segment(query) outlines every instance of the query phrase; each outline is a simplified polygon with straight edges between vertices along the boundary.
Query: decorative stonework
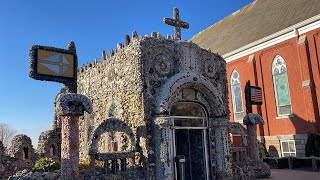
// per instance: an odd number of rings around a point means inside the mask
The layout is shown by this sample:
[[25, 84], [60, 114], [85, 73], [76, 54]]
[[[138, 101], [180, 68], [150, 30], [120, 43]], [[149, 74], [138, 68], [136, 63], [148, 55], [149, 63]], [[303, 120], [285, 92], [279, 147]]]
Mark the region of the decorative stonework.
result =
[[20, 169], [32, 167], [34, 162], [35, 162], [36, 158], [30, 137], [27, 136], [22, 134], [18, 134], [20, 135], [17, 135], [12, 139], [7, 152], [8, 156], [15, 158], [19, 161], [20, 166], [19, 167]]
[[216, 100], [214, 100], [208, 99], [210, 104], [209, 103], [210, 107], [211, 110], [215, 109], [213, 113], [214, 113], [215, 116], [220, 116], [225, 115], [227, 114], [227, 110], [223, 102], [222, 98], [219, 92], [214, 85], [210, 83], [210, 81], [205, 78], [204, 77], [192, 72], [186, 72], [184, 73], [179, 73], [172, 77], [162, 86], [161, 91], [159, 95], [158, 104], [159, 114], [163, 114], [169, 111], [170, 106], [172, 102], [169, 101], [172, 93], [179, 91], [183, 89], [191, 87], [199, 90], [203, 92], [208, 96], [209, 96]]
[[254, 125], [259, 123], [259, 122], [263, 124], [264, 124], [264, 121], [260, 115], [258, 114], [248, 113], [250, 114], [247, 114], [244, 118], [243, 123], [246, 125], [250, 125], [250, 124]]
[[162, 53], [161, 53], [157, 55], [156, 54], [155, 60], [156, 64], [155, 65], [156, 73], [160, 76], [165, 76], [171, 73], [171, 62], [167, 55]]
[[78, 121], [78, 117], [76, 116], [63, 116], [62, 119], [62, 133], [61, 154], [61, 175], [62, 179], [71, 179], [69, 178], [76, 179], [79, 175], [79, 168], [78, 170], [79, 162], [79, 142]]
[[79, 126], [78, 122], [79, 120], [79, 116], [83, 115], [85, 111], [92, 114], [93, 109], [90, 100], [86, 96], [78, 94], [60, 94], [56, 100], [56, 111], [59, 116], [60, 114], [62, 128], [61, 131], [62, 136], [61, 151], [61, 175], [62, 179], [77, 179], [79, 176]]
[[[137, 37], [136, 32], [130, 42], [126, 36], [126, 46], [118, 45], [117, 52], [111, 51], [110, 57], [103, 56], [102, 61], [96, 61], [81, 68], [78, 73], [78, 92], [90, 98], [94, 111], [93, 115], [80, 117], [80, 146], [80, 159], [90, 158], [105, 161], [108, 166], [104, 168], [110, 177], [114, 177], [115, 172], [119, 178], [132, 171], [127, 172], [121, 162], [125, 157], [128, 161], [134, 160], [136, 170], [134, 174], [126, 175], [127, 179], [135, 176], [138, 172], [143, 176], [138, 179], [169, 179], [173, 177], [174, 155], [171, 151], [173, 136], [171, 127], [172, 123], [169, 116], [171, 105], [178, 102], [189, 101], [200, 104], [205, 108], [208, 114], [209, 156], [212, 166], [208, 168], [213, 172], [217, 172], [217, 166], [221, 167], [219, 172], [221, 177], [230, 170], [227, 129], [228, 129], [227, 84], [225, 62], [221, 56], [202, 49], [193, 43], [185, 41], [177, 41], [163, 38], [160, 34], [153, 33], [152, 38], [146, 37]], [[91, 119], [94, 119], [94, 124], [89, 126]], [[91, 133], [90, 138], [87, 133]]]
[[92, 106], [90, 101], [86, 96], [78, 94], [74, 94], [68, 93], [70, 94], [62, 94], [57, 97], [56, 106], [57, 110], [56, 110], [59, 114], [64, 116], [67, 115], [83, 115], [84, 111], [90, 113], [93, 111]]
[[39, 137], [38, 146], [36, 152], [36, 154], [40, 157], [50, 157], [58, 159], [60, 159], [61, 147], [61, 134], [60, 129], [58, 130], [50, 130], [42, 132]]

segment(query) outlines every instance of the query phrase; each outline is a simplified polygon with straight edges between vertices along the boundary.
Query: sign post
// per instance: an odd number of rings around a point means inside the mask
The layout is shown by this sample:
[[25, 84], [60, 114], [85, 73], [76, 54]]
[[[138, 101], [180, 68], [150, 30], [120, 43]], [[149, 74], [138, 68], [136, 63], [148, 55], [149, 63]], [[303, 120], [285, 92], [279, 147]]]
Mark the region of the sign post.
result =
[[251, 159], [259, 159], [259, 154], [257, 138], [256, 126], [260, 121], [263, 125], [264, 122], [262, 118], [259, 114], [256, 114], [252, 113], [252, 105], [262, 105], [262, 94], [261, 89], [260, 87], [252, 86], [250, 85], [250, 81], [247, 81], [245, 88], [246, 109], [246, 115], [243, 121], [245, 125], [247, 125], [248, 136], [249, 146], [250, 147], [249, 154]]
[[29, 76], [34, 79], [38, 80], [59, 82], [65, 85], [67, 92], [64, 94], [60, 94], [56, 100], [56, 111], [62, 120], [62, 127], [61, 132], [62, 136], [61, 149], [61, 179], [78, 179], [79, 173], [79, 124], [78, 126], [79, 116], [83, 115], [85, 110], [90, 114], [92, 111], [92, 106], [90, 101], [85, 95], [76, 94], [77, 90], [77, 67], [78, 63], [76, 49], [74, 42], [70, 42], [67, 49], [62, 49], [53, 47], [37, 45], [33, 45], [30, 50], [30, 67]]
[[259, 114], [256, 114], [252, 113], [252, 105], [262, 105], [262, 91], [260, 87], [252, 86], [250, 85], [250, 81], [247, 81], [245, 88], [246, 110], [246, 115], [244, 118], [243, 123], [247, 126], [248, 140], [248, 144], [249, 156], [253, 163], [254, 163], [255, 169], [255, 176], [258, 177], [269, 177], [271, 174], [270, 168], [266, 163], [261, 160], [259, 156], [259, 152], [257, 136], [257, 127], [256, 127], [258, 123], [264, 124], [264, 122], [262, 118]]

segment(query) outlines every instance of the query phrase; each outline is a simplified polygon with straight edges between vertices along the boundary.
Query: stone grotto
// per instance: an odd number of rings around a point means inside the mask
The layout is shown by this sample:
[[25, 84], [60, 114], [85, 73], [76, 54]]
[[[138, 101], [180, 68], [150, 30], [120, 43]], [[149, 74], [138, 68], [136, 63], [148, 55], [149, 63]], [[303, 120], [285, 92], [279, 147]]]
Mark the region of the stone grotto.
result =
[[[185, 169], [183, 173], [186, 180], [233, 179], [254, 179], [259, 176], [257, 172], [264, 171], [264, 166], [254, 167], [247, 154], [246, 129], [239, 124], [229, 122], [228, 99], [226, 69], [226, 62], [221, 56], [208, 50], [203, 49], [192, 42], [169, 36], [165, 38], [159, 33], [152, 33], [150, 37], [146, 36], [140, 36], [134, 31], [131, 38], [126, 34], [124, 44], [118, 43], [116, 50], [111, 49], [109, 57], [103, 50], [101, 60], [94, 60], [93, 62], [79, 68], [77, 73], [77, 93], [87, 96], [92, 103], [93, 110], [91, 114], [85, 113], [79, 120], [79, 152], [80, 160], [86, 160], [91, 161], [90, 172], [100, 172], [105, 179], [152, 179], [167, 180], [180, 179], [182, 175], [181, 168]], [[22, 170], [41, 157], [51, 157], [60, 159], [61, 135], [61, 121], [56, 111], [52, 130], [46, 131], [40, 134], [37, 150], [33, 149], [30, 138], [24, 135], [18, 135], [13, 139], [6, 156], [2, 147], [0, 145], [0, 175], [4, 175], [4, 170], [10, 168], [13, 164], [6, 161], [18, 163], [15, 170]], [[241, 147], [233, 147], [230, 140], [230, 132], [240, 134], [243, 140]], [[92, 166], [94, 160], [100, 161], [103, 165], [99, 169]], [[59, 94], [66, 93], [63, 88]]]

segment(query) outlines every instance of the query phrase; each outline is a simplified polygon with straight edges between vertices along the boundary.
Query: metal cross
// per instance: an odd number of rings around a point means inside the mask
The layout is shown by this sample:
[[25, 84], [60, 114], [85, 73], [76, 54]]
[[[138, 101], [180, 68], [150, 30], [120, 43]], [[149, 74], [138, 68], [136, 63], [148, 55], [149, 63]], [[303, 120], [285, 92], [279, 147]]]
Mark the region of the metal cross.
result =
[[174, 26], [174, 39], [182, 40], [181, 39], [181, 28], [189, 29], [187, 28], [189, 28], [189, 24], [186, 22], [180, 20], [179, 17], [179, 10], [176, 8], [174, 8], [173, 11], [173, 19], [169, 18], [164, 18], [164, 23], [171, 26]]

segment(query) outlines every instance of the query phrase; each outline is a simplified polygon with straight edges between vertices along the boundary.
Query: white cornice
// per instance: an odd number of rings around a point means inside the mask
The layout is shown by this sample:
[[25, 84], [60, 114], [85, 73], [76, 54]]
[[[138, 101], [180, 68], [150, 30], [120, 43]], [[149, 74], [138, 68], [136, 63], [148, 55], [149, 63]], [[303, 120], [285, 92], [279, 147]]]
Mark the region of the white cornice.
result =
[[304, 33], [311, 31], [315, 29], [320, 28], [320, 14], [301, 22], [282, 30], [268, 36], [246, 45], [240, 48], [223, 55], [222, 57], [228, 62], [238, 59], [242, 57], [253, 53], [263, 49], [279, 43]]

